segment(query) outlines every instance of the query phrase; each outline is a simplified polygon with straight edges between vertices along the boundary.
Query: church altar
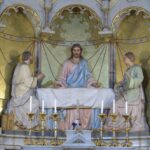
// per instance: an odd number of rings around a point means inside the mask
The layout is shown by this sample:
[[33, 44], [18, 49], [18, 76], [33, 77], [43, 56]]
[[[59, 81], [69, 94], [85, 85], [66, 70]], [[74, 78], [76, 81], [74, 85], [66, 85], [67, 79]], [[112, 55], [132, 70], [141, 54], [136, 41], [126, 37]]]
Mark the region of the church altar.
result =
[[78, 105], [79, 106], [84, 107], [97, 108], [101, 108], [101, 103], [103, 100], [104, 104], [104, 108], [109, 108], [112, 106], [113, 100], [115, 97], [113, 90], [109, 88], [98, 88], [100, 89], [94, 88], [69, 88], [63, 89], [45, 88], [41, 88], [37, 89], [37, 96], [42, 104], [42, 100], [44, 101], [45, 107], [46, 108], [54, 108], [54, 104], [55, 100], [57, 103], [57, 107], [66, 108], [74, 107]]
[[[0, 111], [1, 115], [0, 140], [0, 150], [150, 150], [150, 51], [149, 47], [150, 43], [150, 0], [55, 0], [0, 0], [0, 56], [1, 60], [0, 77]], [[126, 79], [125, 74], [130, 78], [126, 72], [126, 63], [124, 58], [125, 54], [130, 51], [135, 54], [136, 62], [141, 68], [143, 72], [143, 83], [142, 83], [145, 99], [145, 108], [140, 109], [136, 106], [136, 117], [129, 113], [128, 101], [124, 104], [125, 108], [122, 109], [125, 114], [121, 115], [116, 113], [117, 111], [115, 95], [113, 89], [122, 79]], [[21, 55], [27, 50], [33, 54], [33, 64], [30, 64], [31, 74], [35, 80], [38, 74], [43, 73], [46, 78], [38, 80], [37, 84], [33, 88], [29, 83], [24, 86], [36, 91], [36, 95], [29, 95], [28, 102], [20, 108], [15, 108], [25, 113], [18, 113], [22, 121], [29, 120], [30, 127], [27, 129], [18, 125], [16, 114], [11, 113], [7, 113], [5, 107], [11, 96], [12, 86], [19, 84], [14, 84], [12, 80], [14, 69], [17, 63], [21, 62]], [[59, 74], [63, 65], [64, 61], [70, 58], [72, 51], [69, 47], [78, 42], [83, 49], [83, 58], [87, 61], [89, 69], [91, 70], [92, 76], [97, 83], [95, 87], [101, 86], [110, 88], [59, 88], [61, 89], [52, 88], [58, 80]], [[59, 121], [66, 117], [67, 112], [78, 112], [74, 115], [77, 119], [78, 115], [87, 119], [81, 111], [91, 111], [91, 123], [97, 122], [101, 125], [97, 128], [82, 129], [78, 128], [74, 130], [61, 130], [59, 127]], [[149, 130], [131, 132], [130, 127], [143, 110], [145, 118], [149, 125]], [[124, 120], [125, 128], [119, 131], [115, 124], [117, 119], [120, 115]], [[104, 125], [110, 117], [113, 128], [109, 132]], [[39, 124], [32, 129], [32, 124], [37, 116]], [[73, 67], [81, 61], [72, 61]], [[101, 110], [106, 109], [110, 110], [112, 108], [116, 111], [110, 112]], [[38, 106], [34, 107], [36, 103], [34, 99], [38, 100]], [[16, 72], [16, 79], [19, 79], [19, 74]], [[133, 99], [139, 94], [136, 91]], [[21, 86], [27, 78], [25, 76], [25, 80], [21, 82]], [[22, 75], [27, 75], [27, 71]], [[81, 80], [78, 76], [76, 80]], [[138, 124], [143, 124], [141, 120]], [[38, 107], [38, 113], [35, 112]], [[85, 70], [81, 67], [81, 71]], [[24, 101], [20, 100], [21, 104]]]

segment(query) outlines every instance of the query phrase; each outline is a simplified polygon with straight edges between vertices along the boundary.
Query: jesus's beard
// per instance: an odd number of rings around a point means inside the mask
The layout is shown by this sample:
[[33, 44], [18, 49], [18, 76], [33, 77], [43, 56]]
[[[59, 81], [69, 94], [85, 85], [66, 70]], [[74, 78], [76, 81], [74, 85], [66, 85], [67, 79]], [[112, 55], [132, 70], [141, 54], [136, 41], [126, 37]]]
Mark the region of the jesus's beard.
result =
[[80, 58], [81, 58], [81, 55], [79, 54], [75, 54], [74, 53], [73, 58], [77, 58], [75, 59]]

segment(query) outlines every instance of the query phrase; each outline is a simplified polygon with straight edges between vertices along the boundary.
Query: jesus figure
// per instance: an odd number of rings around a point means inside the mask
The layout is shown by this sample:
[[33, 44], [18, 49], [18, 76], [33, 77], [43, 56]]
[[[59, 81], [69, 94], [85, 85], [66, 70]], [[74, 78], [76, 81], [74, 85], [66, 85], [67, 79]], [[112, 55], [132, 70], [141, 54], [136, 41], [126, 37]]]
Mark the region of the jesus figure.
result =
[[[95, 81], [89, 68], [87, 60], [83, 58], [82, 53], [83, 50], [80, 44], [74, 44], [71, 48], [71, 55], [64, 63], [61, 71], [60, 76], [58, 80], [55, 85], [56, 88], [94, 88], [98, 87], [98, 83]], [[91, 110], [89, 109], [84, 109], [86, 108], [78, 110], [80, 111], [80, 118], [76, 118], [75, 119], [75, 114], [77, 114], [76, 109], [68, 109], [66, 115], [65, 120], [60, 122], [60, 128], [65, 130], [71, 128], [71, 126], [74, 120], [76, 119], [80, 119], [81, 125], [82, 123], [82, 128], [88, 128], [91, 121], [90, 122], [91, 116]]]

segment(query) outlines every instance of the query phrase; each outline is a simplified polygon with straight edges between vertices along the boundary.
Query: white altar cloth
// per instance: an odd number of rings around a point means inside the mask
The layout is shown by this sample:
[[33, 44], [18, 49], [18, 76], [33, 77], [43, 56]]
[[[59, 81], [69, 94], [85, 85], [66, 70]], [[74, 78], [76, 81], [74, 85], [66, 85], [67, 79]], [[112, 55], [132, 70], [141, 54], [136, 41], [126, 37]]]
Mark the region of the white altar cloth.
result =
[[113, 100], [115, 97], [114, 93], [112, 89], [106, 89], [86, 88], [69, 88], [63, 89], [45, 88], [41, 88], [37, 89], [37, 96], [40, 101], [41, 105], [42, 104], [42, 100], [44, 100], [45, 108], [54, 108], [54, 102], [56, 99], [57, 107], [61, 107], [65, 108], [69, 107], [73, 107], [77, 106], [77, 104], [84, 107], [99, 108], [101, 108], [101, 102], [103, 99], [104, 103], [104, 108], [109, 108], [112, 106]]

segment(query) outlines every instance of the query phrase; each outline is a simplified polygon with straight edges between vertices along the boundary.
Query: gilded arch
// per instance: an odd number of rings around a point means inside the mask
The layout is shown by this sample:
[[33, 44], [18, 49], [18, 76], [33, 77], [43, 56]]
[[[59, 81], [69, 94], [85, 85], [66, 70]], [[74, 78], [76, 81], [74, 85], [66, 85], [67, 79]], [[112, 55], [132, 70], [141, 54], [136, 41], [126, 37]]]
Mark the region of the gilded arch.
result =
[[9, 15], [7, 16], [11, 15], [11, 11], [13, 11], [17, 13], [20, 9], [23, 13], [24, 14], [25, 14], [27, 18], [28, 18], [32, 25], [34, 29], [35, 35], [36, 36], [38, 35], [41, 30], [41, 21], [39, 16], [37, 12], [35, 11], [37, 10], [35, 10], [29, 6], [22, 4], [13, 4], [15, 5], [11, 5], [4, 9], [1, 14], [0, 17], [2, 19], [4, 15]]
[[150, 18], [150, 12], [145, 9], [141, 7], [133, 6], [135, 7], [129, 7], [122, 10], [116, 15], [113, 19], [112, 25], [111, 25], [113, 32], [117, 32], [116, 31], [118, 28], [120, 24], [126, 17], [131, 15], [132, 11], [133, 12], [137, 15], [142, 14], [144, 19]]
[[[57, 31], [58, 28], [60, 30], [61, 23], [63, 20], [64, 19], [70, 15], [75, 14], [82, 16], [83, 16], [83, 22], [86, 21], [91, 25], [88, 26], [92, 26], [95, 28], [93, 29], [86, 31], [89, 32], [91, 35], [90, 39], [94, 39], [99, 38], [98, 32], [102, 30], [103, 26], [102, 21], [96, 13], [95, 11], [88, 7], [84, 5], [69, 5], [65, 7], [64, 7], [57, 12], [56, 12], [51, 21], [49, 24], [50, 28], [55, 31]], [[94, 36], [92, 33], [94, 29], [95, 29], [96, 33], [97, 34], [94, 34], [98, 36]], [[60, 35], [59, 38], [61, 39]], [[87, 20], [84, 20], [85, 19]]]

